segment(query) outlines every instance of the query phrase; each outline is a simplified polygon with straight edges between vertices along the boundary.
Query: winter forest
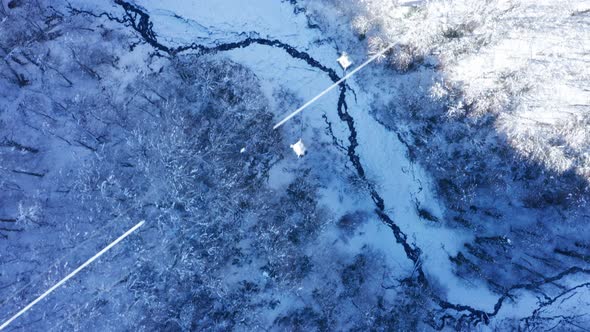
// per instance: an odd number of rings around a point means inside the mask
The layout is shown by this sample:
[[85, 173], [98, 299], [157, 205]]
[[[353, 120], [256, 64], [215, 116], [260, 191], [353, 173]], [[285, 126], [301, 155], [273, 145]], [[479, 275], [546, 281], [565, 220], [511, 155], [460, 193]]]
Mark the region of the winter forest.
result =
[[[0, 0], [0, 325], [5, 331], [590, 331], [590, 0], [115, 0]], [[335, 87], [278, 128], [273, 128], [282, 119], [335, 83]], [[74, 271], [113, 241], [118, 243], [79, 271]], [[143, 224], [120, 242], [114, 241], [142, 220]], [[339, 81], [371, 58], [371, 62], [343, 82]]]

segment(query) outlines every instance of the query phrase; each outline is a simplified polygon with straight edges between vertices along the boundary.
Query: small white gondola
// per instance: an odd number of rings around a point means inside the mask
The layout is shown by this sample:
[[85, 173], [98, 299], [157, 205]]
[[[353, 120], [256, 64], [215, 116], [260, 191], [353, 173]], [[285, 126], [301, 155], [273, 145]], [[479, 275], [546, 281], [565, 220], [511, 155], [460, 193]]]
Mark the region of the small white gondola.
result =
[[337, 60], [341, 67], [345, 70], [351, 65], [352, 65], [352, 62], [348, 56], [347, 53], [343, 52], [342, 54]]
[[290, 146], [298, 157], [300, 157], [304, 156], [306, 152], [306, 148], [301, 138], [299, 141], [298, 141], [294, 144], [290, 145]]

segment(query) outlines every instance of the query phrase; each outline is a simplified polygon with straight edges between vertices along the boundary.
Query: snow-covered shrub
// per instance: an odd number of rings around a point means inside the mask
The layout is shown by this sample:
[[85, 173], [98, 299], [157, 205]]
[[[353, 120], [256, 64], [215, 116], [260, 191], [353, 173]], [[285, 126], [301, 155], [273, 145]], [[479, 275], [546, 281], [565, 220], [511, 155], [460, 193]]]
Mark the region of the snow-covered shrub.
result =
[[[465, 228], [477, 237], [450, 257], [456, 273], [468, 280], [483, 281], [500, 294], [513, 285], [538, 281], [541, 275], [555, 275], [573, 266], [586, 266], [587, 247], [576, 246], [571, 239], [588, 232], [588, 200], [590, 193], [588, 170], [589, 141], [587, 115], [590, 109], [589, 66], [588, 2], [532, 1], [404, 1], [352, 0], [348, 1], [324, 1], [329, 9], [344, 15], [359, 38], [351, 39], [347, 46], [360, 54], [371, 54], [391, 44], [395, 45], [387, 57], [392, 66], [385, 70], [368, 67], [357, 75], [357, 84], [371, 93], [381, 89], [371, 115], [386, 126], [395, 130], [407, 148], [409, 159], [426, 169], [447, 208], [443, 220], [448, 226]], [[328, 28], [335, 33], [343, 33], [344, 18]], [[560, 254], [562, 247], [571, 247], [577, 258]], [[525, 324], [512, 321], [499, 329], [514, 329]], [[546, 329], [560, 323], [548, 319]]]
[[453, 61], [462, 54], [477, 49], [488, 42], [488, 36], [506, 10], [506, 6], [499, 6], [497, 1], [488, 1], [484, 2], [471, 0], [451, 1], [446, 0], [410, 3], [393, 1], [370, 0], [351, 1], [349, 15], [353, 16], [352, 21], [352, 26], [360, 35], [369, 37], [369, 50], [375, 52], [392, 43], [399, 45], [390, 58], [394, 65], [401, 70], [408, 70], [409, 64], [419, 61], [428, 56], [435, 55], [442, 60], [443, 65]]
[[[420, 2], [364, 0], [348, 2], [354, 9], [338, 6], [349, 15], [353, 29], [367, 38], [369, 54], [394, 43], [394, 47], [388, 56], [395, 68], [404, 71], [414, 69], [422, 71], [432, 70], [434, 80], [413, 83], [411, 74], [401, 87], [408, 87], [401, 101], [396, 101], [395, 109], [403, 116], [406, 111], [412, 118], [412, 124], [422, 128], [411, 131], [421, 137], [430, 137], [428, 145], [421, 146], [423, 138], [415, 137], [414, 143], [428, 152], [424, 154], [428, 168], [456, 174], [450, 179], [448, 175], [441, 178], [439, 187], [452, 204], [462, 201], [468, 205], [478, 188], [487, 188], [491, 183], [482, 172], [492, 171], [505, 173], [498, 180], [508, 186], [510, 173], [519, 166], [512, 161], [542, 164], [552, 172], [563, 174], [570, 171], [589, 181], [587, 159], [589, 139], [582, 134], [587, 124], [580, 120], [590, 105], [587, 84], [590, 73], [586, 65], [588, 54], [584, 48], [590, 39], [581, 29], [588, 19], [587, 15], [577, 15], [587, 4], [522, 1], [453, 1], [439, 0]], [[506, 155], [497, 155], [493, 163], [487, 160], [488, 151], [504, 151], [504, 143], [517, 153], [508, 160], [502, 160]], [[588, 190], [571, 192], [568, 200], [550, 200], [580, 206]], [[429, 98], [416, 97], [415, 90], [430, 91]], [[465, 145], [457, 142], [459, 130], [466, 134]], [[464, 198], [447, 195], [452, 186], [462, 189], [452, 190]], [[436, 160], [437, 166], [432, 167], [431, 160]], [[447, 137], [440, 141], [438, 133]], [[465, 151], [452, 151], [460, 147]]]
[[41, 213], [42, 213], [40, 204], [36, 202], [28, 204], [21, 202], [18, 205], [18, 212], [16, 218], [16, 222], [20, 224], [32, 222], [35, 223], [39, 221], [41, 217]]
[[[12, 50], [0, 62], [0, 159], [0, 222], [10, 225], [0, 235], [1, 266], [2, 299], [18, 294], [13, 310], [68, 273], [74, 263], [81, 262], [141, 218], [147, 221], [137, 235], [129, 238], [101, 260], [101, 265], [48, 301], [45, 308], [28, 316], [33, 325], [58, 329], [114, 330], [118, 329], [187, 330], [295, 328], [299, 326], [336, 330], [375, 309], [377, 299], [366, 299], [366, 292], [378, 294], [383, 309], [392, 306], [395, 295], [379, 286], [385, 271], [377, 251], [363, 253], [367, 268], [377, 273], [364, 277], [357, 292], [346, 292], [338, 272], [353, 262], [350, 254], [323, 243], [318, 239], [334, 220], [318, 200], [319, 182], [327, 171], [302, 167], [295, 171], [297, 179], [283, 188], [271, 189], [267, 184], [269, 169], [283, 158], [281, 132], [272, 130], [273, 113], [254, 73], [218, 54], [210, 56], [153, 56], [151, 49], [129, 34], [130, 28], [113, 21], [113, 16], [79, 11], [52, 3], [56, 10], [37, 0], [14, 10], [1, 24], [0, 45]], [[301, 318], [313, 317], [297, 299], [310, 302], [319, 319], [301, 323]], [[337, 308], [340, 296], [346, 296], [360, 305]], [[276, 98], [293, 104], [295, 96], [284, 90]], [[30, 275], [38, 276], [28, 288], [18, 291]], [[62, 307], [58, 314], [49, 310]]]
[[337, 225], [339, 229], [343, 234], [344, 238], [352, 237], [360, 226], [366, 222], [368, 217], [366, 214], [361, 211], [356, 211], [358, 212], [348, 213], [342, 216], [338, 221]]

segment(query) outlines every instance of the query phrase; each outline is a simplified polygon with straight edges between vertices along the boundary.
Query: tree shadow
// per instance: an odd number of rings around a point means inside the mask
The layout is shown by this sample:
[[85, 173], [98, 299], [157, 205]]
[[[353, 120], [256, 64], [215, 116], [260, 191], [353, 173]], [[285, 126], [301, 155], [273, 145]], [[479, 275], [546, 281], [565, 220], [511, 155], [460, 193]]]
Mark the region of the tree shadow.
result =
[[[400, 140], [406, 145], [408, 158], [425, 169], [432, 178], [434, 189], [446, 208], [443, 222], [449, 227], [467, 230], [473, 234], [473, 239], [464, 245], [460, 252], [450, 255], [449, 259], [458, 275], [469, 280], [485, 280], [493, 291], [503, 294], [516, 284], [536, 283], [573, 267], [587, 268], [590, 264], [590, 243], [585, 235], [590, 231], [590, 213], [587, 204], [590, 198], [590, 181], [573, 168], [560, 172], [550, 167], [542, 161], [530, 159], [513, 146], [510, 139], [498, 123], [501, 114], [493, 113], [475, 115], [473, 104], [466, 104], [459, 115], [449, 115], [450, 108], [462, 97], [460, 89], [451, 93], [452, 97], [437, 99], [427, 93], [414, 91], [429, 91], [435, 85], [423, 86], [424, 68], [419, 65], [405, 72], [397, 72], [398, 80], [408, 85], [402, 95], [405, 99], [400, 103], [386, 105], [373, 113], [378, 121], [396, 131]], [[550, 283], [554, 290], [565, 289], [559, 280]], [[433, 68], [428, 80], [434, 83], [439, 75]], [[510, 105], [502, 112], [511, 112]]]

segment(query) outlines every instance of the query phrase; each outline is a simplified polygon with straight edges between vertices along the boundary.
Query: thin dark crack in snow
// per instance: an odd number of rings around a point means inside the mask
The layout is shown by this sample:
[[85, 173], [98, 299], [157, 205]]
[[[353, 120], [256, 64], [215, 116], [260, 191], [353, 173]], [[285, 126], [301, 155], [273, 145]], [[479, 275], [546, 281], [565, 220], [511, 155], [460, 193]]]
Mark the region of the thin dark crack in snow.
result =
[[[552, 298], [545, 295], [545, 300], [540, 303], [538, 308], [534, 310], [530, 316], [520, 319], [525, 322], [525, 327], [530, 328], [531, 320], [540, 318], [540, 313], [543, 308], [550, 306], [556, 302], [559, 299], [578, 289], [583, 288], [590, 288], [590, 282], [586, 282], [570, 288], [563, 291], [559, 294]], [[576, 316], [577, 315], [567, 316], [563, 316], [561, 315], [556, 317], [567, 321]], [[562, 302], [574, 296], [577, 293], [572, 293], [568, 298], [562, 299]], [[549, 317], [552, 318], [557, 318], [555, 317]]]
[[[312, 67], [319, 69], [327, 74], [333, 82], [337, 82], [340, 78], [333, 69], [326, 67], [306, 53], [278, 40], [250, 37], [238, 42], [225, 43], [210, 47], [194, 43], [185, 46], [169, 47], [159, 43], [149, 15], [130, 3], [120, 0], [115, 0], [115, 4], [121, 6], [125, 12], [124, 18], [118, 18], [106, 13], [97, 14], [87, 11], [70, 8], [72, 13], [90, 15], [96, 17], [103, 17], [132, 28], [140, 35], [145, 42], [157, 50], [173, 56], [185, 51], [196, 51], [198, 55], [213, 54], [219, 52], [242, 48], [255, 44], [281, 48], [294, 58], [303, 60]], [[350, 144], [347, 149], [347, 154], [359, 176], [365, 183], [376, 206], [376, 213], [382, 221], [392, 230], [397, 242], [403, 246], [406, 256], [415, 264], [416, 279], [423, 288], [430, 289], [430, 284], [423, 271], [420, 256], [422, 252], [420, 248], [408, 243], [407, 236], [395, 222], [386, 214], [384, 201], [371, 182], [367, 179], [359, 157], [356, 153], [356, 147], [358, 146], [357, 133], [352, 116], [348, 112], [348, 107], [346, 103], [346, 93], [347, 87], [345, 83], [341, 83], [337, 111], [340, 119], [347, 124], [350, 134], [348, 138]], [[573, 267], [555, 276], [534, 283], [513, 285], [498, 300], [494, 307], [493, 312], [489, 313], [464, 305], [450, 303], [433, 294], [431, 296], [435, 303], [443, 309], [470, 313], [461, 315], [458, 320], [455, 316], [447, 314], [440, 317], [442, 320], [441, 324], [434, 327], [440, 330], [444, 328], [448, 320], [454, 322], [456, 328], [467, 326], [474, 326], [482, 322], [489, 325], [490, 317], [497, 315], [506, 299], [511, 298], [510, 292], [521, 289], [533, 290], [544, 284], [554, 282], [569, 275], [579, 273], [590, 274], [590, 269], [584, 269], [577, 267]]]
[[338, 148], [340, 150], [345, 152], [348, 150], [347, 149], [342, 141], [336, 137], [333, 131], [332, 124], [328, 119], [328, 118], [325, 112], [322, 116], [323, 119], [326, 124], [326, 132], [332, 139], [332, 144]]

